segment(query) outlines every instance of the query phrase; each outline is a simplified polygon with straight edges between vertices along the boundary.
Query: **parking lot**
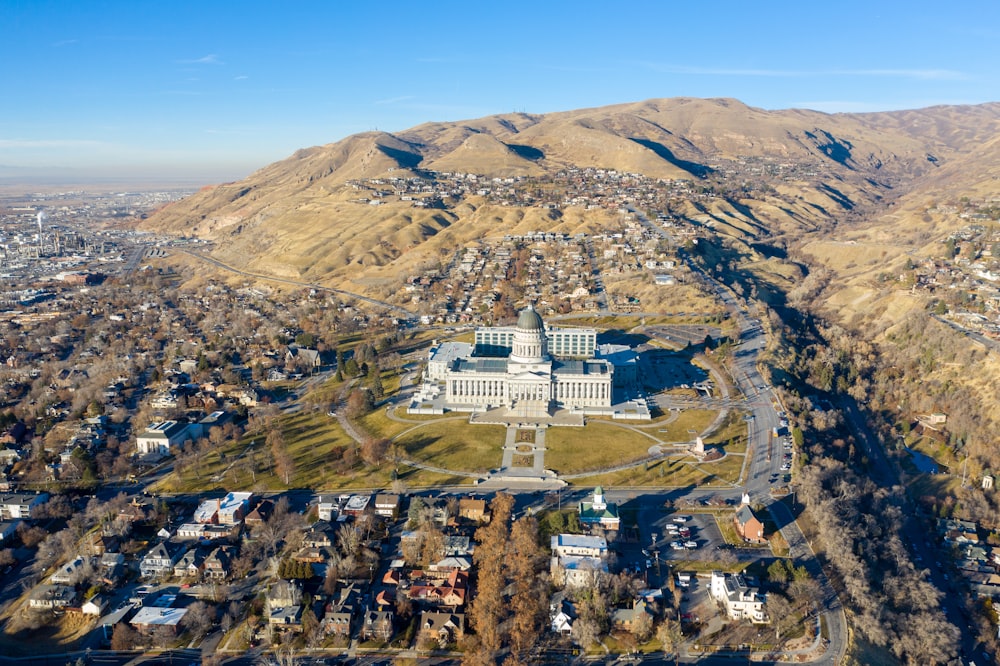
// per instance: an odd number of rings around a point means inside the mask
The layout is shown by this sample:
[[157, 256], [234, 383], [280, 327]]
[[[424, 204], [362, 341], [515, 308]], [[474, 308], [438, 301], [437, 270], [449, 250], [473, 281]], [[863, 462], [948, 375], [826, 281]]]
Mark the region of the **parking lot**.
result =
[[[714, 559], [716, 549], [725, 542], [713, 515], [708, 513], [691, 513], [677, 512], [664, 515], [649, 528], [657, 536], [656, 547], [660, 552], [660, 557], [666, 560], [707, 559]], [[686, 537], [682, 531], [686, 529], [690, 532]], [[687, 520], [681, 521], [682, 516]], [[693, 543], [694, 547], [689, 546]]]

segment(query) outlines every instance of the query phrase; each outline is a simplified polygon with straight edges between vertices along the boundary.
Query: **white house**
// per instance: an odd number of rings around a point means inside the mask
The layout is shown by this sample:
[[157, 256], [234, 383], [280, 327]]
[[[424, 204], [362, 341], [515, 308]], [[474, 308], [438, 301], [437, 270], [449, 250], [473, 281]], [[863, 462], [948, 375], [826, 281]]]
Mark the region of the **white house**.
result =
[[33, 494], [25, 493], [5, 493], [0, 495], [0, 520], [26, 519], [35, 517], [39, 509], [48, 499], [48, 494], [44, 493]]
[[748, 587], [742, 575], [725, 574], [719, 571], [712, 571], [709, 593], [711, 597], [725, 606], [727, 614], [730, 618], [736, 620], [747, 619], [754, 623], [765, 623], [769, 622], [764, 608], [766, 597], [755, 588]]

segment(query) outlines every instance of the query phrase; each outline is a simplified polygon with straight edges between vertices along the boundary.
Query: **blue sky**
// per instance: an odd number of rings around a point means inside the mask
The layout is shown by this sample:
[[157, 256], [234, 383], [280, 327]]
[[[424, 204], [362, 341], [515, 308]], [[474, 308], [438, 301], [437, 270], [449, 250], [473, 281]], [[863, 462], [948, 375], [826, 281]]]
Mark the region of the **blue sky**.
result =
[[75, 169], [102, 175], [185, 175], [210, 182], [243, 176], [302, 147], [333, 142], [355, 132], [375, 129], [397, 131], [428, 121], [457, 120], [513, 111], [539, 113], [664, 97], [731, 97], [765, 109], [804, 107], [828, 112], [885, 110], [1000, 101], [1000, 2], [971, 2], [682, 2], [665, 0], [628, 2], [364, 2], [341, 0], [280, 2], [0, 0], [0, 167]]

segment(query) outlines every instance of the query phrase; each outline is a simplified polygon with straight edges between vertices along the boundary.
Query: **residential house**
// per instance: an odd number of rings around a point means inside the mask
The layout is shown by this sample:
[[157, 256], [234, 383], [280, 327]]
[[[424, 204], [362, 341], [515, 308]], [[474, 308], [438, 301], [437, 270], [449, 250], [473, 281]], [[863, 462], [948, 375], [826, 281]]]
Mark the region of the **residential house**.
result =
[[252, 529], [261, 525], [270, 518], [273, 512], [274, 504], [272, 500], [268, 499], [262, 499], [253, 510], [249, 512], [243, 521], [248, 529]]
[[0, 521], [0, 544], [10, 540], [17, 534], [17, 530], [22, 521], [18, 520], [12, 520], [8, 521]]
[[390, 494], [380, 493], [375, 496], [375, 514], [381, 516], [389, 518], [392, 520], [397, 520], [399, 516], [401, 497], [397, 494]]
[[303, 535], [303, 545], [312, 548], [328, 548], [333, 546], [336, 541], [336, 534], [333, 526], [327, 521], [323, 520], [319, 520], [308, 528]]
[[459, 607], [464, 605], [468, 596], [469, 576], [467, 572], [452, 569], [445, 580], [430, 577], [428, 572], [414, 571], [410, 586], [406, 591], [407, 596], [412, 600], [428, 604], [439, 606]]
[[756, 515], [748, 504], [743, 504], [735, 513], [733, 518], [734, 526], [738, 535], [745, 541], [755, 543], [762, 543], [766, 542], [763, 523]]
[[98, 569], [100, 577], [109, 585], [113, 585], [119, 581], [124, 571], [125, 556], [121, 553], [113, 552], [105, 552], [100, 557], [98, 561]]
[[235, 549], [231, 547], [220, 546], [211, 551], [205, 559], [203, 569], [203, 575], [206, 580], [223, 581], [230, 577], [232, 565], [232, 560], [235, 553]]
[[429, 571], [442, 573], [455, 570], [467, 572], [471, 569], [472, 563], [470, 557], [462, 557], [448, 556], [432, 564], [427, 567]]
[[459, 518], [474, 524], [480, 524], [488, 522], [489, 518], [488, 506], [486, 501], [482, 499], [468, 498], [459, 499]]
[[327, 604], [321, 626], [325, 634], [346, 637], [350, 637], [354, 618], [360, 609], [361, 595], [360, 589], [355, 584], [350, 584], [341, 588], [336, 596]]
[[273, 627], [300, 630], [302, 610], [301, 603], [303, 593], [296, 582], [281, 580], [271, 586], [267, 593], [266, 601], [268, 616], [268, 623]]
[[978, 527], [975, 522], [952, 519], [938, 519], [938, 530], [946, 542], [960, 544], [976, 544], [979, 542], [978, 531]]
[[63, 608], [71, 605], [75, 603], [77, 599], [77, 594], [74, 587], [66, 585], [49, 585], [43, 584], [35, 587], [32, 591], [29, 597], [29, 607], [33, 608], [46, 609]]
[[470, 537], [462, 535], [448, 535], [444, 537], [443, 554], [447, 557], [464, 557], [471, 556], [475, 550]]
[[190, 578], [195, 579], [200, 578], [203, 566], [203, 555], [195, 548], [191, 548], [182, 555], [175, 564], [173, 570], [174, 577], [179, 578]]
[[653, 615], [644, 599], [639, 599], [634, 601], [630, 608], [617, 608], [612, 611], [611, 616], [611, 622], [613, 627], [619, 630], [631, 632], [644, 617], [650, 621], [647, 626], [652, 626]]
[[81, 612], [85, 615], [89, 615], [99, 617], [102, 615], [107, 606], [108, 602], [107, 598], [102, 595], [98, 594], [92, 597], [81, 606]]
[[743, 576], [738, 574], [725, 574], [719, 571], [712, 571], [709, 592], [711, 597], [725, 607], [728, 616], [734, 620], [747, 619], [754, 623], [768, 623], [765, 609], [766, 597], [755, 588], [751, 588], [747, 585]]
[[73, 560], [59, 567], [50, 577], [50, 582], [54, 584], [65, 585], [76, 585], [84, 575], [89, 563], [84, 557], [78, 557]]
[[561, 591], [554, 594], [550, 600], [549, 610], [550, 624], [550, 631], [557, 634], [567, 637], [572, 636], [572, 625], [576, 618], [576, 614], [574, 606], [566, 597], [566, 593]]
[[29, 519], [37, 517], [39, 511], [42, 505], [48, 501], [49, 497], [47, 493], [1, 493], [0, 498], [0, 520]]
[[181, 555], [180, 548], [174, 544], [167, 542], [160, 542], [151, 548], [140, 560], [140, 575], [144, 578], [166, 577], [172, 575], [174, 566]]
[[392, 637], [394, 633], [394, 613], [389, 610], [374, 610], [370, 608], [364, 611], [360, 633], [361, 639], [366, 641], [373, 640], [384, 642], [388, 642]]
[[420, 618], [420, 635], [422, 640], [436, 641], [443, 650], [449, 643], [454, 643], [463, 637], [465, 629], [465, 614], [434, 611], [423, 611]]

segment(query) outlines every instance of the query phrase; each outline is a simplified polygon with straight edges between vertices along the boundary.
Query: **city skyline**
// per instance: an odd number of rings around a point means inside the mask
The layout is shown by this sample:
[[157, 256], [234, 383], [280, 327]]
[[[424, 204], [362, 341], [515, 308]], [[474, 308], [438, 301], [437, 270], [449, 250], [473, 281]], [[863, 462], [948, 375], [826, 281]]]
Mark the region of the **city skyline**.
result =
[[358, 132], [376, 129], [395, 132], [426, 122], [459, 120], [515, 111], [543, 113], [665, 97], [731, 97], [763, 109], [808, 108], [825, 112], [884, 111], [947, 104], [976, 104], [1000, 99], [993, 46], [1000, 35], [1000, 6], [978, 6], [973, 14], [928, 2], [908, 3], [904, 9], [851, 2], [838, 5], [836, 16], [827, 7], [775, 2], [765, 12], [740, 3], [717, 2], [710, 13], [687, 6], [633, 5], [619, 13], [596, 3], [576, 3], [571, 11], [517, 2], [498, 7], [443, 3], [432, 8], [392, 2], [372, 8], [311, 3], [279, 8], [264, 3], [139, 5], [117, 2], [80, 6], [66, 2], [15, 3], [0, 2], [11, 28], [0, 52], [10, 66], [0, 76], [10, 97], [0, 114], [0, 177], [72, 173], [94, 177], [183, 177], [210, 182], [240, 178], [303, 147], [331, 143]]

